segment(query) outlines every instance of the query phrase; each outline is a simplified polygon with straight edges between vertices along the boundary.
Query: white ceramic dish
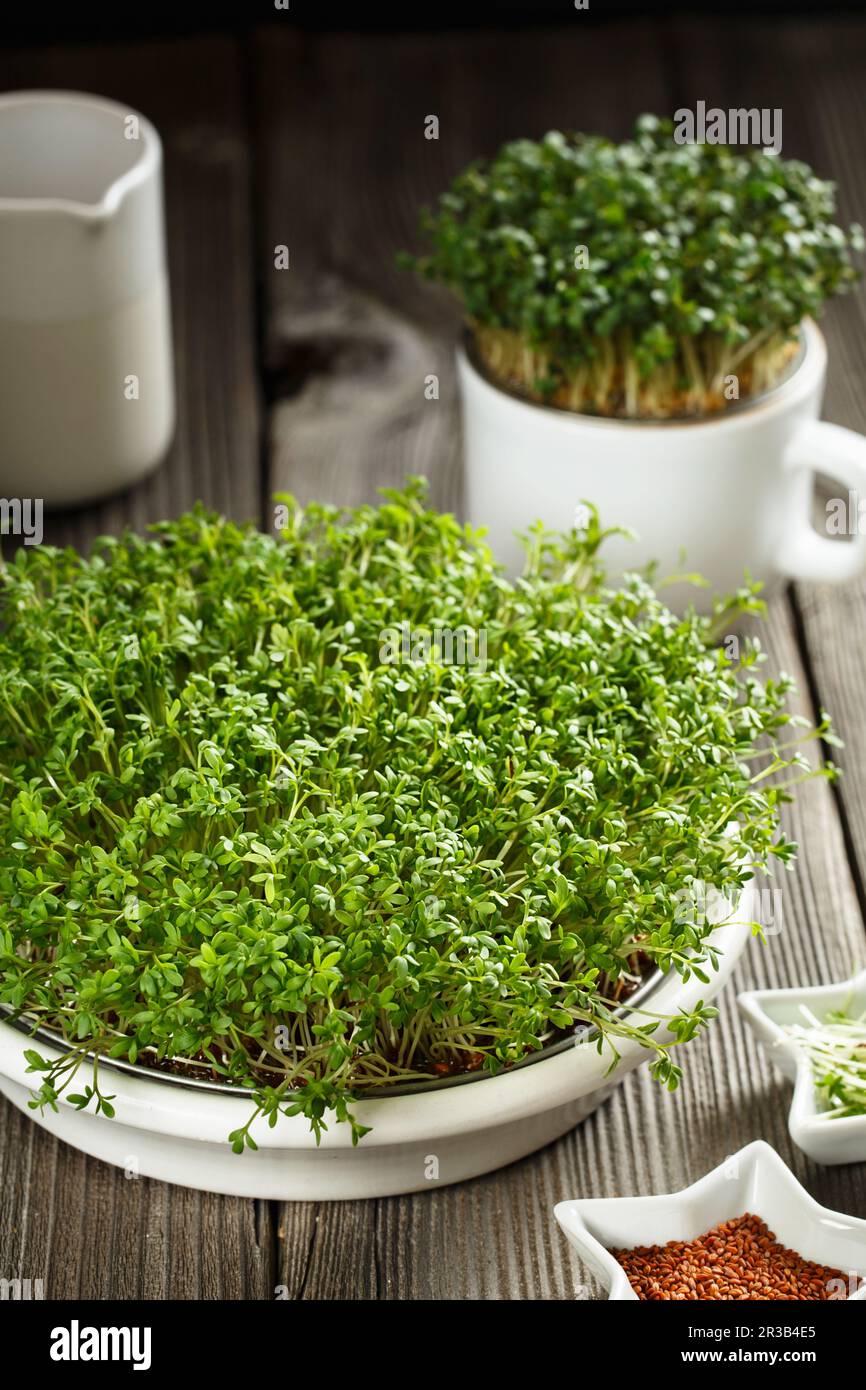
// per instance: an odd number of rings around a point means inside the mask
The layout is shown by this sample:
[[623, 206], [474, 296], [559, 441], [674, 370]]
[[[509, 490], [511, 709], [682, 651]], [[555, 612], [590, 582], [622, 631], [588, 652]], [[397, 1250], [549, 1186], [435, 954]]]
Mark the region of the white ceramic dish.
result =
[[848, 1010], [859, 1013], [866, 1009], [866, 973], [866, 969], [850, 979], [827, 986], [745, 992], [737, 996], [740, 1010], [777, 1065], [795, 1084], [789, 1116], [789, 1131], [794, 1142], [814, 1161], [829, 1165], [866, 1161], [866, 1116], [834, 1118], [822, 1108], [814, 1083], [809, 1060], [797, 1043], [784, 1031], [786, 1026], [805, 1022], [800, 1006], [805, 1006], [820, 1020], [836, 1010]]
[[[722, 1222], [751, 1212], [765, 1221], [781, 1243], [813, 1261], [842, 1270], [845, 1276], [866, 1276], [866, 1221], [821, 1207], [800, 1184], [776, 1152], [764, 1140], [751, 1143], [694, 1184], [678, 1193], [632, 1198], [572, 1200], [557, 1204], [554, 1216], [574, 1249], [605, 1285], [611, 1300], [639, 1301], [622, 1266], [608, 1251], [694, 1239]], [[866, 1287], [850, 1295], [849, 1301], [866, 1301]]]
[[467, 520], [486, 525], [492, 551], [512, 573], [522, 568], [524, 554], [516, 537], [533, 519], [556, 531], [570, 530], [583, 503], [595, 503], [604, 526], [628, 526], [638, 534], [635, 541], [610, 536], [600, 554], [610, 577], [659, 561], [659, 578], [696, 570], [708, 581], [709, 590], [682, 584], [665, 587], [663, 596], [671, 608], [710, 607], [712, 592], [728, 593], [742, 585], [744, 570], [771, 585], [786, 577], [832, 582], [849, 580], [866, 566], [866, 534], [845, 545], [816, 532], [811, 525], [813, 474], [819, 469], [834, 480], [847, 507], [849, 489], [862, 496], [866, 488], [866, 438], [819, 419], [827, 360], [825, 341], [813, 322], [803, 324], [803, 352], [787, 377], [768, 394], [731, 406], [722, 414], [693, 420], [647, 421], [591, 417], [528, 401], [493, 384], [461, 347], [456, 363], [463, 410]]
[[[622, 1058], [611, 1076], [606, 1075], [612, 1055], [584, 1042], [524, 1067], [447, 1088], [361, 1101], [352, 1107], [359, 1120], [373, 1129], [353, 1148], [349, 1126], [332, 1124], [317, 1149], [305, 1118], [280, 1116], [274, 1129], [261, 1122], [252, 1130], [259, 1149], [234, 1156], [225, 1137], [249, 1118], [250, 1099], [161, 1076], [110, 1072], [116, 1119], [78, 1111], [61, 1101], [58, 1113], [27, 1110], [34, 1080], [23, 1054], [34, 1042], [8, 1023], [0, 1023], [0, 1091], [46, 1129], [93, 1156], [159, 1180], [233, 1195], [289, 1200], [334, 1200], [381, 1196], [448, 1185], [501, 1167], [558, 1138], [593, 1111], [626, 1074], [652, 1054], [628, 1039], [617, 1044]], [[668, 1017], [711, 998], [723, 987], [750, 936], [751, 888], [747, 886], [734, 912], [718, 925], [713, 939], [721, 954], [720, 967], [707, 986], [695, 976], [685, 983], [676, 975], [662, 978], [644, 1004], [654, 1012]], [[40, 1043], [40, 1053], [51, 1056], [51, 1049]]]

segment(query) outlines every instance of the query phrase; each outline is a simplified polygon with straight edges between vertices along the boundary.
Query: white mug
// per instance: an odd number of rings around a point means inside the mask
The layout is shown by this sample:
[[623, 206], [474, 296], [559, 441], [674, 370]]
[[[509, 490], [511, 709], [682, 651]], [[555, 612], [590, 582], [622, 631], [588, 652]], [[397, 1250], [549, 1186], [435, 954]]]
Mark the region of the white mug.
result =
[[89, 95], [54, 91], [23, 91], [0, 96], [0, 493], [7, 497], [39, 497], [49, 506], [85, 502], [132, 484], [161, 460], [174, 430], [174, 385], [163, 215], [161, 141], [147, 119], [122, 105]]
[[674, 609], [710, 607], [712, 593], [729, 594], [742, 584], [745, 571], [765, 583], [765, 594], [784, 578], [836, 582], [852, 578], [866, 567], [866, 536], [856, 533], [851, 544], [820, 535], [811, 524], [813, 474], [819, 470], [838, 483], [846, 500], [851, 492], [866, 498], [866, 436], [819, 420], [827, 358], [823, 336], [813, 322], [804, 323], [800, 356], [783, 382], [762, 397], [730, 406], [724, 414], [682, 421], [625, 421], [586, 416], [526, 401], [491, 384], [462, 348], [458, 351], [458, 374], [463, 404], [467, 520], [488, 527], [488, 544], [512, 574], [522, 568], [523, 552], [515, 536], [539, 518], [550, 530], [570, 530], [586, 501], [596, 505], [603, 525], [631, 527], [637, 539], [609, 538], [600, 555], [611, 579], [657, 560], [659, 578], [698, 571], [709, 582], [706, 590], [679, 584], [664, 588], [664, 598]]

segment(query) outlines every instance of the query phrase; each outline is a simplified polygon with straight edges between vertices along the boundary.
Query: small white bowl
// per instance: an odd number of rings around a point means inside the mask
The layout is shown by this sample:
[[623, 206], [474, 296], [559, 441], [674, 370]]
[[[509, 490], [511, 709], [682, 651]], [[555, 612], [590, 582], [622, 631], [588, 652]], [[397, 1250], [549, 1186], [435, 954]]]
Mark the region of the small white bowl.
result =
[[[609, 1250], [661, 1245], [671, 1240], [693, 1240], [725, 1221], [751, 1212], [764, 1220], [781, 1243], [810, 1260], [840, 1270], [847, 1276], [866, 1276], [866, 1221], [823, 1208], [808, 1194], [774, 1150], [761, 1139], [750, 1144], [688, 1188], [674, 1194], [629, 1198], [572, 1200], [559, 1203], [553, 1210], [559, 1225], [578, 1254], [607, 1287], [609, 1300], [639, 1301], [623, 1268]], [[866, 1301], [866, 1286], [849, 1295], [849, 1301]]]
[[789, 1131], [794, 1142], [813, 1160], [828, 1165], [866, 1161], [866, 1116], [833, 1117], [823, 1106], [814, 1083], [811, 1063], [800, 1045], [785, 1032], [786, 1025], [804, 1023], [800, 1005], [805, 1005], [818, 1019], [838, 1010], [862, 1011], [866, 1006], [866, 974], [866, 969], [848, 980], [827, 986], [743, 992], [738, 997], [738, 1005], [743, 1015], [782, 1072], [796, 1082], [789, 1117]]

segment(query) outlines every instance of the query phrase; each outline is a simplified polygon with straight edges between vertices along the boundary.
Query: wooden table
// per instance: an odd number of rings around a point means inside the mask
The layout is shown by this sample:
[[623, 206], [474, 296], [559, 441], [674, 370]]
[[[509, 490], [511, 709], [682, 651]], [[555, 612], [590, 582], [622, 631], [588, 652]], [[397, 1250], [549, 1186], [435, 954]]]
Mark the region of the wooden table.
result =
[[[134, 493], [49, 522], [45, 538], [85, 547], [95, 534], [175, 515], [198, 499], [233, 516], [272, 525], [272, 491], [356, 503], [411, 472], [428, 474], [435, 504], [460, 509], [460, 456], [451, 350], [457, 319], [445, 296], [394, 270], [394, 249], [414, 244], [417, 215], [464, 163], [509, 138], [558, 127], [597, 130], [622, 139], [640, 111], [669, 112], [694, 102], [783, 108], [785, 155], [801, 155], [841, 184], [841, 216], [866, 221], [866, 27], [857, 22], [663, 19], [592, 25], [578, 12], [559, 29], [420, 35], [300, 34], [286, 15], [250, 35], [21, 51], [0, 59], [3, 86], [80, 88], [116, 97], [145, 111], [163, 133], [180, 415], [176, 441], [166, 464]], [[667, 1097], [646, 1074], [633, 1074], [595, 1116], [550, 1148], [484, 1179], [415, 1196], [344, 1204], [280, 1204], [222, 1198], [125, 1176], [59, 1143], [10, 1106], [0, 1103], [0, 1276], [44, 1279], [47, 1298], [270, 1299], [281, 1284], [297, 1299], [572, 1298], [586, 1279], [551, 1220], [554, 1201], [573, 1195], [647, 1193], [681, 1187], [758, 1135], [773, 1143], [820, 1202], [866, 1217], [866, 1166], [820, 1170], [792, 1148], [785, 1128], [790, 1091], [746, 1035], [733, 1005], [737, 988], [833, 981], [866, 961], [866, 737], [861, 714], [866, 683], [866, 583], [837, 590], [800, 587], [774, 603], [763, 635], [773, 664], [796, 675], [805, 713], [827, 705], [847, 746], [837, 757], [847, 774], [834, 789], [820, 780], [806, 788], [785, 827], [802, 845], [796, 874], [783, 876], [783, 931], [766, 946], [752, 944], [709, 1034], [688, 1048], [682, 1089]], [[827, 418], [866, 430], [866, 292], [835, 304], [826, 320], [832, 361]], [[424, 400], [423, 380], [430, 371], [441, 376], [440, 400]], [[289, 246], [290, 270], [274, 269], [274, 247]], [[440, 117], [439, 141], [423, 137], [428, 114]]]

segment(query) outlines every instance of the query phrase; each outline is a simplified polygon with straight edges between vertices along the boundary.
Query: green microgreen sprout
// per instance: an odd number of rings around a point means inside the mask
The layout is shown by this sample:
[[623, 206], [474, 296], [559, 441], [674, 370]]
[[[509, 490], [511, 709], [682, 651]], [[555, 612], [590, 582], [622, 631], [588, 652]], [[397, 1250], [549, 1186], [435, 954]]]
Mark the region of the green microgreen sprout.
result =
[[401, 264], [453, 289], [462, 303], [477, 359], [494, 380], [531, 398], [580, 412], [635, 418], [672, 417], [710, 412], [773, 387], [789, 369], [798, 351], [798, 325], [858, 279], [850, 254], [863, 249], [862, 229], [836, 226], [834, 188], [799, 161], [781, 159], [771, 150], [720, 145], [674, 143], [672, 122], [647, 115], [637, 121], [633, 137], [619, 146], [604, 138], [550, 133], [537, 142], [525, 138], [506, 144], [492, 160], [467, 167], [423, 220], [430, 253], [400, 256]]
[[806, 1023], [788, 1025], [784, 1031], [805, 1053], [810, 1062], [817, 1092], [824, 1107], [823, 1113], [830, 1119], [866, 1115], [866, 1010], [853, 1017], [843, 1010], [831, 1012], [825, 1019], [819, 1019], [805, 1006], [800, 1007]]
[[[619, 1007], [652, 970], [709, 981], [719, 956], [699, 889], [736, 898], [753, 867], [789, 866], [796, 847], [779, 831], [778, 807], [810, 772], [802, 740], [829, 736], [826, 718], [811, 732], [786, 711], [789, 677], [758, 679], [759, 644], [744, 640], [736, 662], [713, 644], [714, 618], [674, 616], [640, 575], [608, 591], [598, 554], [605, 535], [596, 516], [561, 538], [532, 530], [523, 577], [509, 582], [478, 533], [427, 507], [425, 486], [416, 479], [375, 505], [346, 510], [281, 499], [287, 525], [275, 536], [198, 509], [141, 535], [98, 540], [89, 557], [48, 547], [22, 547], [0, 576], [0, 1005], [17, 1024], [62, 1035], [60, 1057], [27, 1056], [42, 1081], [34, 1105], [91, 1105], [110, 1116], [113, 1097], [100, 1089], [99, 1064], [112, 1059], [251, 1089], [250, 1121], [230, 1136], [236, 1151], [255, 1146], [254, 1126], [301, 1113], [319, 1136], [333, 1118], [364, 1134], [351, 1106], [398, 1083], [423, 1084], [464, 1071], [497, 1073], [575, 1031], [616, 1061], [618, 1039], [637, 1039], [653, 1056], [654, 1075], [671, 1088], [680, 1075], [670, 1049], [690, 1040], [716, 1012], [704, 1002], [670, 1020]], [[434, 644], [420, 660], [384, 652], [382, 633], [405, 624], [485, 635], [486, 661], [448, 661]], [[745, 586], [733, 608], [757, 607], [755, 586]]]

